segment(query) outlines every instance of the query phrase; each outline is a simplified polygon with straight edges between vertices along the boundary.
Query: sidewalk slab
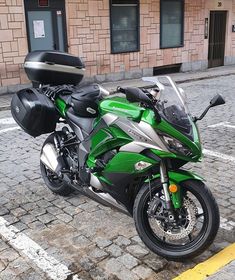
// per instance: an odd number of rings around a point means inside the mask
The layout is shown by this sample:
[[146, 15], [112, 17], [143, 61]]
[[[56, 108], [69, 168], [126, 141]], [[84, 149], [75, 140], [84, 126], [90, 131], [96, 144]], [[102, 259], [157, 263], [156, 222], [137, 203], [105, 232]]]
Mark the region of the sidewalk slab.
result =
[[0, 95], [0, 111], [10, 110], [8, 109], [10, 109], [10, 105], [13, 94], [11, 93], [12, 94]]

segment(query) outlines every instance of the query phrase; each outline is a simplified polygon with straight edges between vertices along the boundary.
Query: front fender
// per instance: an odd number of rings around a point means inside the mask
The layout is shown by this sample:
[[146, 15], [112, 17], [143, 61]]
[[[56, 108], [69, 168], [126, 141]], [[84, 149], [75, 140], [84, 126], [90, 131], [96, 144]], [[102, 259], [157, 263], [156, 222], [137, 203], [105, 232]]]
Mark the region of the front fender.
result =
[[[171, 184], [175, 184], [179, 186], [180, 186], [180, 182], [181, 183], [188, 180], [194, 180], [203, 181], [205, 180], [201, 177], [191, 172], [184, 170], [179, 170], [175, 171], [169, 171], [168, 173], [169, 179], [169, 183]], [[171, 194], [171, 199], [175, 209], [180, 208], [182, 207], [182, 198], [180, 189], [182, 189], [179, 187], [177, 192]], [[150, 181], [161, 178], [160, 177], [160, 174], [155, 174], [150, 180]], [[149, 182], [149, 180], [144, 181], [147, 182]]]
[[[176, 171], [169, 171], [168, 173], [169, 179], [169, 183], [172, 184], [179, 185], [178, 190], [176, 193], [172, 193], [171, 196], [172, 203], [175, 209], [183, 207], [182, 206], [182, 197], [180, 183], [181, 183], [188, 180], [194, 180], [203, 181], [205, 180], [201, 177], [191, 172], [184, 170], [180, 170], [180, 169]], [[160, 177], [160, 174], [155, 174], [150, 180], [150, 181], [161, 178]], [[149, 180], [146, 180], [146, 182], [149, 182]]]
[[[205, 181], [205, 179], [198, 175], [192, 172], [184, 170], [180, 170], [180, 169], [176, 171], [169, 171], [168, 174], [170, 182], [171, 183], [179, 184], [180, 183], [187, 180], [196, 180]], [[155, 174], [150, 180], [151, 181], [160, 178], [160, 174]], [[148, 178], [145, 182], [149, 182], [149, 180]]]

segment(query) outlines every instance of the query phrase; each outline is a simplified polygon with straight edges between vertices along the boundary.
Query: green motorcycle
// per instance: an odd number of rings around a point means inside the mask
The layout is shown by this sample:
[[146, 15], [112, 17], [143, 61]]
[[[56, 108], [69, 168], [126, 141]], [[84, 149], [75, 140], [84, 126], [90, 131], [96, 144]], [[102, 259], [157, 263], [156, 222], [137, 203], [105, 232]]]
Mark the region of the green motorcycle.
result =
[[[202, 151], [196, 120], [202, 119], [210, 107], [224, 104], [223, 98], [218, 95], [211, 100], [210, 104], [199, 118], [191, 117], [184, 100], [183, 91], [177, 87], [170, 77], [158, 77], [142, 78], [152, 84], [151, 88], [145, 89], [130, 87], [116, 89], [123, 95], [111, 97], [105, 89], [98, 85], [81, 86], [77, 87], [73, 85], [58, 85], [42, 86], [38, 89], [29, 89], [18, 92], [12, 100], [12, 115], [18, 123], [26, 132], [35, 137], [44, 133], [53, 132], [46, 140], [42, 147], [40, 161], [41, 173], [47, 187], [55, 193], [62, 195], [67, 195], [76, 190], [104, 205], [112, 207], [129, 215], [133, 216], [138, 234], [146, 246], [155, 253], [170, 260], [181, 260], [194, 257], [203, 252], [213, 241], [218, 231], [220, 218], [218, 206], [211, 192], [206, 186], [202, 178], [188, 171], [181, 169], [186, 163], [201, 161]], [[61, 124], [59, 130], [55, 130], [57, 122]]]

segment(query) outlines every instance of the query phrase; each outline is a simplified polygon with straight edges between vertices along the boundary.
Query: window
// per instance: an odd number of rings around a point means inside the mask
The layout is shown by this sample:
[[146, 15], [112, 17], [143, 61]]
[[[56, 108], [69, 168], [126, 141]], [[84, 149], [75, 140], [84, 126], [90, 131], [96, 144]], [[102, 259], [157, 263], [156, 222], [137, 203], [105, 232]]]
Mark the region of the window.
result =
[[160, 21], [160, 47], [163, 48], [182, 47], [183, 45], [184, 15], [184, 0], [161, 0], [161, 5], [160, 12], [161, 10]]
[[110, 15], [111, 37], [111, 52], [114, 53], [131, 52], [139, 50], [139, 1], [133, 0], [110, 0]]

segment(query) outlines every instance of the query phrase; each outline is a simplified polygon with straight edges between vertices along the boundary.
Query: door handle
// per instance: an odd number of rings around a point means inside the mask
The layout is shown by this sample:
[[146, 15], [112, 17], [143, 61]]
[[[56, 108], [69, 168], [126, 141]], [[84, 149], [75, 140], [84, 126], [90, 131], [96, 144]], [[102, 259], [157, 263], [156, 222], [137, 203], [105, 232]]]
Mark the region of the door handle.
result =
[[55, 42], [53, 45], [54, 50], [56, 50], [56, 46], [57, 47]]

